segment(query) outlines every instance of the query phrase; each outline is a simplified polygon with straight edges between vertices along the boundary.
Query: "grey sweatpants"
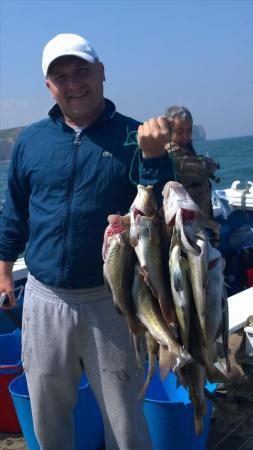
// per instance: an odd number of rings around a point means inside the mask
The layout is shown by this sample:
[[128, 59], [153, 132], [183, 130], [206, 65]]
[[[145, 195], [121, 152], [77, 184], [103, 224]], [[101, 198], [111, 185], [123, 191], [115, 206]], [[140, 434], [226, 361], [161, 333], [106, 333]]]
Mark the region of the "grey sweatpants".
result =
[[151, 450], [151, 444], [142, 408], [142, 402], [136, 398], [144, 382], [143, 370], [137, 368], [135, 355], [130, 339], [125, 319], [115, 311], [111, 297], [104, 287], [89, 289], [72, 290], [50, 287], [39, 282], [29, 275], [25, 290], [23, 314], [22, 357], [29, 390], [35, 433], [42, 450], [74, 450], [74, 427], [72, 414], [77, 398], [77, 390], [81, 375], [84, 369], [97, 400], [103, 417], [107, 450]]

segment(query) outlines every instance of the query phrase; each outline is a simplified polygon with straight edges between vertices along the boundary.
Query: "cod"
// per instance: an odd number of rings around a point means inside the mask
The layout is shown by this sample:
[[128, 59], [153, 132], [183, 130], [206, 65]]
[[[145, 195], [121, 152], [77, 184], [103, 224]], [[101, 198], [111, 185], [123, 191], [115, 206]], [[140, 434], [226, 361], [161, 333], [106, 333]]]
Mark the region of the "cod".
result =
[[108, 217], [109, 225], [105, 231], [102, 255], [104, 259], [103, 271], [105, 283], [112, 294], [115, 307], [117, 311], [124, 315], [126, 318], [130, 331], [135, 335], [143, 334], [144, 330], [140, 323], [137, 320], [135, 315], [134, 304], [131, 293], [134, 274], [134, 263], [136, 259], [134, 251], [130, 244], [129, 235], [129, 216], [112, 215]]
[[168, 326], [176, 333], [175, 315], [175, 311], [165, 276], [165, 269], [161, 233], [161, 223], [154, 199], [153, 188], [150, 186], [146, 187], [139, 185], [136, 199], [130, 209], [131, 224], [130, 229], [130, 242], [134, 249], [138, 259], [141, 268], [140, 270], [148, 287], [149, 287], [153, 295], [158, 301], [164, 318]]
[[[145, 327], [153, 338], [153, 340], [159, 344], [163, 358], [160, 362], [160, 368], [163, 374], [167, 374], [169, 370], [177, 371], [179, 368], [192, 361], [192, 358], [188, 352], [180, 345], [176, 342], [167, 325], [162, 314], [158, 303], [145, 281], [139, 264], [136, 264], [132, 293], [135, 305], [137, 318]], [[152, 350], [149, 354], [149, 359], [151, 362], [144, 390], [144, 392], [150, 380], [154, 370], [154, 357], [151, 353], [155, 354], [157, 352]], [[167, 359], [164, 358], [164, 354], [167, 354]], [[152, 342], [152, 348], [154, 348], [154, 342]], [[168, 351], [164, 353], [163, 348]], [[148, 345], [149, 350], [151, 346]]]

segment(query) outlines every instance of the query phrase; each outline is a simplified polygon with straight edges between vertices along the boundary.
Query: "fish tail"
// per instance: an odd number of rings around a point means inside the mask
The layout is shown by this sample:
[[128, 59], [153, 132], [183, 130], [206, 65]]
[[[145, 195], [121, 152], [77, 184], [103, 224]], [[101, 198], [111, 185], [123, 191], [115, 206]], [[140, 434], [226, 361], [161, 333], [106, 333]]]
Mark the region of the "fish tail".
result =
[[134, 345], [135, 353], [136, 357], [137, 367], [141, 368], [142, 367], [141, 354], [141, 337], [139, 336], [137, 336], [131, 333]]
[[203, 418], [207, 413], [207, 404], [205, 398], [203, 398], [203, 400], [199, 398], [195, 396], [191, 399], [194, 406], [194, 422], [196, 435], [199, 436], [203, 431]]
[[140, 400], [144, 398], [145, 395], [150, 382], [155, 372], [156, 368], [156, 361], [154, 355], [152, 356], [154, 357], [149, 358], [149, 366], [147, 376], [144, 384], [140, 392], [139, 393], [137, 398]]
[[161, 379], [164, 380], [167, 376], [171, 368], [171, 358], [170, 353], [167, 347], [160, 345], [159, 350], [159, 368]]
[[195, 432], [198, 437], [203, 431], [203, 417], [202, 415], [198, 415], [197, 411], [194, 411], [194, 418]]
[[152, 375], [148, 375], [142, 388], [138, 395], [138, 400], [142, 400], [145, 396], [146, 392], [152, 377]]

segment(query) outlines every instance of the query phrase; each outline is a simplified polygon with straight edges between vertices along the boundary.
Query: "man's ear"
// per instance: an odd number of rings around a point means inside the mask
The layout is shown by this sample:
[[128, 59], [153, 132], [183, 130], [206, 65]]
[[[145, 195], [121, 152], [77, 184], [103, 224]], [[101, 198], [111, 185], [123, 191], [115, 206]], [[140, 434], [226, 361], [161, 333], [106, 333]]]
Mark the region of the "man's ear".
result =
[[45, 84], [46, 86], [49, 90], [51, 94], [53, 99], [55, 99], [55, 95], [54, 97], [52, 90], [50, 86], [49, 80], [47, 79], [45, 79]]
[[103, 63], [100, 62], [100, 68], [102, 79], [102, 81], [106, 81], [105, 75], [105, 71]]

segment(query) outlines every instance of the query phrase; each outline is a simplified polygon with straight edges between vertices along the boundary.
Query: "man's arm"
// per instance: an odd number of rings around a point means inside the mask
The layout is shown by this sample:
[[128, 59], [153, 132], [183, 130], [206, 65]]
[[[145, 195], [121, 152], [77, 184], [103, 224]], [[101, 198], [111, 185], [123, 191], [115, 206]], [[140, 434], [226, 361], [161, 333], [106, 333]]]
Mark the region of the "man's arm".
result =
[[15, 306], [16, 302], [14, 294], [14, 282], [12, 273], [14, 264], [18, 257], [24, 250], [26, 242], [28, 238], [28, 214], [29, 190], [23, 175], [21, 160], [19, 153], [19, 145], [15, 144], [14, 148], [8, 176], [8, 188], [4, 205], [0, 215], [0, 297], [3, 293], [8, 295], [8, 306], [2, 307], [7, 309]]
[[28, 224], [29, 216], [29, 186], [24, 172], [22, 156], [22, 145], [16, 143], [14, 147], [12, 158], [9, 169], [6, 197], [3, 208], [0, 215], [0, 261], [16, 261], [19, 255], [24, 252], [25, 246], [29, 236], [29, 228]]

